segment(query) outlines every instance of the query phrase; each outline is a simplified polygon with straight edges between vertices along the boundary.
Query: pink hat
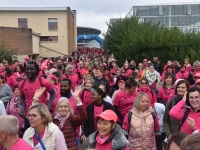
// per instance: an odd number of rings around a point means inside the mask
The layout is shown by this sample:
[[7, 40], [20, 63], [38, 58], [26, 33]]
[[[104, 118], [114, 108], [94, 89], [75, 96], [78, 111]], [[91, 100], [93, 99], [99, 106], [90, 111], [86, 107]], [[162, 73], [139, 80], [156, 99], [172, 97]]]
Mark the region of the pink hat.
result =
[[121, 80], [120, 81], [119, 79], [118, 84], [123, 83], [125, 84], [125, 81]]
[[54, 81], [57, 81], [57, 77], [53, 75], [50, 75], [46, 77], [49, 78]]
[[112, 121], [117, 122], [118, 117], [117, 116], [115, 112], [111, 110], [107, 109], [109, 110], [106, 110], [99, 115], [96, 116], [96, 118], [99, 117], [105, 120], [109, 121], [114, 120]]
[[29, 56], [25, 56], [24, 59], [25, 61], [29, 61], [30, 60]]
[[195, 77], [200, 77], [200, 73], [196, 73], [192, 76], [194, 77], [197, 76]]

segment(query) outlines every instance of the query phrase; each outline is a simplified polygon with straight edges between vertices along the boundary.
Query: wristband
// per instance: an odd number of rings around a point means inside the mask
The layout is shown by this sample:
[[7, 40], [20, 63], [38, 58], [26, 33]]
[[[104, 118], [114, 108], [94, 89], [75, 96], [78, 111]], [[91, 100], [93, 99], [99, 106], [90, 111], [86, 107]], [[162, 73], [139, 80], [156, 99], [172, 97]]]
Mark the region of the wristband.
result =
[[37, 100], [38, 101], [40, 99], [36, 98], [33, 97], [33, 100]]

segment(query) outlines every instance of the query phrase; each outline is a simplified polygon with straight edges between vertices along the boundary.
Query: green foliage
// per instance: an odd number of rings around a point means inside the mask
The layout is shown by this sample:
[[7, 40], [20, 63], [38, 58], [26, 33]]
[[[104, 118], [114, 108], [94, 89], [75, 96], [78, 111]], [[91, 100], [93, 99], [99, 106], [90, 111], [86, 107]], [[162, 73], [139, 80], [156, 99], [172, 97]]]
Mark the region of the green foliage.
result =
[[17, 56], [15, 54], [15, 50], [11, 49], [6, 49], [6, 48], [2, 40], [0, 38], [0, 61], [1, 63], [4, 58], [7, 62], [8, 61], [9, 64], [12, 64], [13, 60], [17, 59]]
[[175, 27], [170, 28], [162, 26], [158, 23], [154, 24], [151, 22], [146, 22], [140, 23], [138, 22], [139, 18], [135, 17], [120, 19], [111, 20], [108, 24], [108, 30], [106, 34], [104, 34], [105, 41], [104, 42], [104, 46], [108, 53], [113, 53], [122, 66], [126, 59], [129, 61], [134, 60], [138, 63], [142, 61], [145, 58], [151, 60], [153, 56], [158, 56], [160, 61], [164, 64], [169, 60], [177, 60], [181, 63], [183, 63], [185, 57], [189, 58], [191, 63], [195, 60], [199, 59], [198, 56], [200, 56], [200, 34], [195, 32], [191, 32], [183, 33], [179, 28]]

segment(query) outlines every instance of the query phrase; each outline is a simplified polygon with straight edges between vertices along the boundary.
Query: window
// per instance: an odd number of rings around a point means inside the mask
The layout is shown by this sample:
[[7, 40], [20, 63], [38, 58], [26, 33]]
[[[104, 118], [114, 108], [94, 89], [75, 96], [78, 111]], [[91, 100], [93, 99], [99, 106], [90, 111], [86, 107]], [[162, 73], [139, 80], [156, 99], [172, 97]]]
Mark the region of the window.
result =
[[52, 41], [57, 42], [58, 40], [58, 36], [41, 36], [40, 39], [40, 41]]
[[18, 27], [21, 28], [27, 28], [28, 27], [27, 22], [27, 18], [18, 18]]
[[49, 18], [48, 20], [48, 24], [49, 30], [58, 30], [57, 22], [57, 18]]

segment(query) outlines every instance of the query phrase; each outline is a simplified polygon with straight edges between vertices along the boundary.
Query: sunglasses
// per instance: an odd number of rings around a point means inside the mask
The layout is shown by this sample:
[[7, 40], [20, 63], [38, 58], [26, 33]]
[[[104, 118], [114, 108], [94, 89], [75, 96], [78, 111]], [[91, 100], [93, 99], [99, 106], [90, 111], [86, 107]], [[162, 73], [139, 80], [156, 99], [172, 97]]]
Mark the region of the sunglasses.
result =
[[141, 82], [142, 85], [147, 85], [149, 83], [145, 82]]

